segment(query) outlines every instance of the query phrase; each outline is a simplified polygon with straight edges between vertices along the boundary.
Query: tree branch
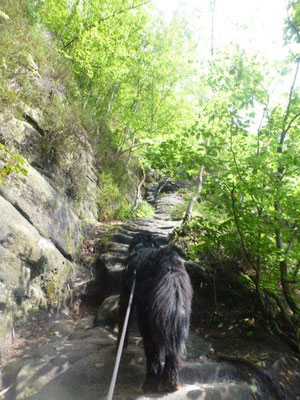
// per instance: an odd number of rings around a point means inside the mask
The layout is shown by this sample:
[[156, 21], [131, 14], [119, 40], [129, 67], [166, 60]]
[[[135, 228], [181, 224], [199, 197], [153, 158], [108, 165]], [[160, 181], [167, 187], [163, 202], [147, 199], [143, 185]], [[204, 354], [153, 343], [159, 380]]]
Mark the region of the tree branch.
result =
[[286, 132], [287, 132], [291, 129], [293, 122], [295, 122], [298, 118], [300, 115], [300, 113], [297, 114], [292, 118], [288, 124], [287, 129], [286, 127]]

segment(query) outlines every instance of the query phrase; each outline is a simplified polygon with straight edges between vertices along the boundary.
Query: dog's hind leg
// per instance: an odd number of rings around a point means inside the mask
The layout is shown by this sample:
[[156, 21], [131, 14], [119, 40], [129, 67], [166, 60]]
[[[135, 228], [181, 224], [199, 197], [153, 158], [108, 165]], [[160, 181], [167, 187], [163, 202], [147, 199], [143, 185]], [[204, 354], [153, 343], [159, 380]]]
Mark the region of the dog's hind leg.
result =
[[177, 355], [176, 352], [168, 352], [166, 351], [164, 368], [161, 379], [160, 390], [170, 392], [178, 390], [180, 387], [178, 381], [179, 360]]
[[161, 375], [161, 371], [160, 352], [159, 346], [155, 343], [149, 338], [144, 338], [144, 347], [146, 359], [146, 376], [145, 381], [142, 387], [144, 392], [150, 392], [157, 391]]

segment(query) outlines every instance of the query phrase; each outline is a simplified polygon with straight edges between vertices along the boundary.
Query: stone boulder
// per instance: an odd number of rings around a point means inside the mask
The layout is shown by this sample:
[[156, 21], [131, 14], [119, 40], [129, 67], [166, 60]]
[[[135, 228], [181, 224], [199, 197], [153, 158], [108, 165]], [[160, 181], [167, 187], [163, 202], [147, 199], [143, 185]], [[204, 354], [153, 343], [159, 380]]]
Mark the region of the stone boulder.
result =
[[119, 295], [114, 295], [105, 299], [99, 307], [95, 321], [95, 326], [100, 326], [114, 328], [116, 324], [117, 320], [118, 308]]
[[69, 259], [73, 259], [80, 245], [81, 233], [81, 224], [79, 219], [73, 211], [69, 203], [67, 198], [54, 189], [42, 175], [29, 165], [27, 167], [27, 175], [17, 174], [11, 174], [7, 179], [5, 185], [0, 187], [1, 193], [4, 198], [13, 205], [16, 210], [37, 229], [41, 236], [45, 238], [50, 239], [63, 255]]

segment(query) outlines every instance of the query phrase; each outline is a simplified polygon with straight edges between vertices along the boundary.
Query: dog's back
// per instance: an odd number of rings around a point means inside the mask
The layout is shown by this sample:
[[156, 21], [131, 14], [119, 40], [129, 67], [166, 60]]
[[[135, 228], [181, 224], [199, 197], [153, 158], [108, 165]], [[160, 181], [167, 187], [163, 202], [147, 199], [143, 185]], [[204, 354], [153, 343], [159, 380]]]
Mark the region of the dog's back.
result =
[[[175, 250], [168, 248], [148, 250], [144, 251], [145, 258], [144, 263], [137, 268], [137, 297], [136, 301], [137, 311], [141, 318], [139, 318], [151, 331], [152, 337], [159, 346], [171, 352], [182, 354], [184, 348], [184, 344], [188, 334], [191, 309], [192, 291], [189, 277], [184, 266], [184, 261]], [[135, 259], [135, 266], [137, 263]]]
[[184, 266], [184, 260], [179, 256], [177, 252], [171, 249], [167, 249], [157, 255], [158, 261], [157, 267], [158, 271], [157, 279], [154, 283], [150, 299], [149, 300], [150, 312], [149, 316], [153, 322], [153, 333], [156, 338], [157, 342], [162, 344], [164, 348], [171, 352], [175, 352], [178, 354], [182, 354], [188, 334], [191, 309], [192, 293], [192, 289], [189, 277]]

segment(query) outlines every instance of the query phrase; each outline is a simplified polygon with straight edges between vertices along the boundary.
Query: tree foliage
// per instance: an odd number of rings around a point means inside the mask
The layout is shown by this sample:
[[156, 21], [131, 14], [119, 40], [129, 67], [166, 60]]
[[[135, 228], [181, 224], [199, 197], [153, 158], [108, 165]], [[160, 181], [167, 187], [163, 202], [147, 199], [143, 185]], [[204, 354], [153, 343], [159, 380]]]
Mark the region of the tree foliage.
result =
[[285, 28], [284, 33], [284, 37], [287, 42], [291, 42], [294, 41], [298, 43], [300, 43], [300, 1], [298, 0], [292, 0], [289, 2], [288, 11], [288, 16], [286, 20]]
[[186, 125], [194, 118], [192, 102], [185, 97], [189, 90], [189, 85], [194, 74], [192, 43], [187, 40], [189, 33], [185, 22], [177, 17], [167, 26], [158, 19], [154, 19], [151, 13], [151, 7], [145, 2], [124, 0], [104, 1], [92, 0], [84, 1], [78, 0], [57, 2], [53, 0], [47, 0], [40, 3], [39, 9], [43, 21], [55, 35], [64, 54], [72, 60], [73, 69], [80, 86], [80, 94], [85, 100], [86, 105], [92, 106], [100, 123], [108, 123], [114, 134], [114, 139], [120, 154], [131, 151], [143, 137], [152, 138], [175, 131]]
[[206, 172], [201, 215], [193, 219], [185, 229], [189, 234], [189, 252], [195, 256], [203, 252], [232, 255], [241, 259], [257, 293], [257, 301], [263, 313], [275, 330], [282, 334], [281, 327], [277, 325], [266, 304], [266, 295], [274, 299], [278, 310], [284, 317], [288, 331], [294, 332], [288, 337], [293, 346], [297, 347], [297, 328], [299, 321], [299, 305], [297, 297], [300, 281], [299, 267], [300, 241], [299, 217], [300, 213], [300, 133], [300, 99], [295, 83], [299, 65], [297, 61], [289, 93], [274, 102], [269, 93], [269, 87], [274, 78], [274, 69], [271, 70], [256, 57], [249, 58], [238, 49], [237, 52], [221, 54], [209, 62], [200, 78], [199, 117], [196, 123], [182, 135], [174, 135], [154, 148], [149, 156], [152, 165], [178, 177], [184, 175], [192, 179], [203, 167]]

